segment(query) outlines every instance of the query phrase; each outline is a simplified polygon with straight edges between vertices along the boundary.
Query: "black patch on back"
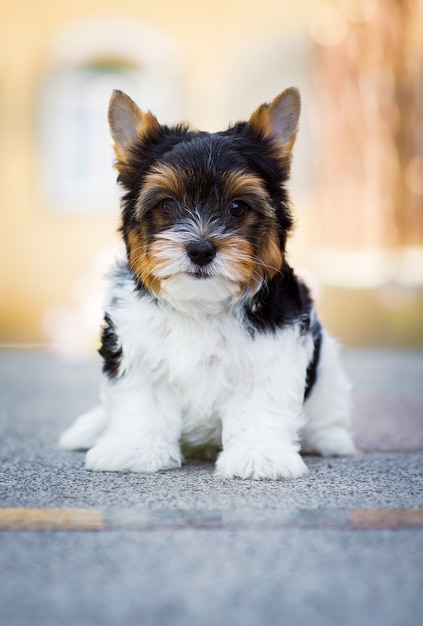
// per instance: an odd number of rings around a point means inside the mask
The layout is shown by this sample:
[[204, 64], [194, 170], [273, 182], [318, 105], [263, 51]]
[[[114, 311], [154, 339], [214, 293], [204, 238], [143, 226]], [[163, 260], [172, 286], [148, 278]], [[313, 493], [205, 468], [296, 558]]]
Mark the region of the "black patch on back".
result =
[[306, 376], [306, 384], [304, 396], [304, 401], [308, 398], [316, 382], [317, 378], [317, 373], [320, 356], [322, 341], [322, 334], [320, 322], [317, 319], [311, 330], [314, 342], [314, 347], [312, 359], [308, 366]]
[[112, 320], [108, 314], [105, 314], [104, 323], [101, 336], [101, 348], [99, 349], [99, 353], [103, 358], [103, 371], [110, 379], [117, 378], [120, 374], [120, 368], [122, 356], [122, 348]]
[[302, 335], [309, 331], [312, 307], [312, 300], [307, 287], [302, 282], [298, 280], [290, 266], [285, 262], [280, 272], [275, 275], [270, 281], [264, 284], [260, 290], [246, 306], [246, 314], [253, 331], [272, 332], [291, 324], [299, 323]]

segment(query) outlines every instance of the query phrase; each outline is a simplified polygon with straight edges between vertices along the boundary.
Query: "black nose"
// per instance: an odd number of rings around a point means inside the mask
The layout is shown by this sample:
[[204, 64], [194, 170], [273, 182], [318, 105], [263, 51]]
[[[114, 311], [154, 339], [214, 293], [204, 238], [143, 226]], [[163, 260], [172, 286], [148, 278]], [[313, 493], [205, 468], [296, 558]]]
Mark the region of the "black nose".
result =
[[216, 254], [216, 249], [215, 245], [211, 242], [207, 240], [198, 240], [187, 245], [187, 253], [190, 259], [195, 263], [200, 266], [204, 266], [212, 261]]

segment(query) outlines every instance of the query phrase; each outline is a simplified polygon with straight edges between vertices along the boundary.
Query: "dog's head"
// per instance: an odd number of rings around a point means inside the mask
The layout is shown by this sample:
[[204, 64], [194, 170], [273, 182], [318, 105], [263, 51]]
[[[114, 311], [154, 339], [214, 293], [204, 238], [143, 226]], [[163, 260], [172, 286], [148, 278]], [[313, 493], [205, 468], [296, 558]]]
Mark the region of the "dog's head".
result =
[[122, 231], [127, 249], [129, 264], [140, 285], [159, 298], [171, 300], [221, 301], [236, 300], [257, 292], [264, 282], [270, 280], [282, 268], [286, 239], [292, 224], [284, 182], [289, 178], [292, 147], [295, 141], [300, 108], [300, 97], [297, 89], [289, 88], [269, 103], [260, 106], [247, 122], [239, 123], [225, 131], [212, 134], [194, 131], [185, 126], [168, 127], [161, 125], [150, 112], [144, 112], [124, 93], [115, 90], [110, 102], [109, 119], [117, 161], [119, 180], [126, 192], [122, 201]]

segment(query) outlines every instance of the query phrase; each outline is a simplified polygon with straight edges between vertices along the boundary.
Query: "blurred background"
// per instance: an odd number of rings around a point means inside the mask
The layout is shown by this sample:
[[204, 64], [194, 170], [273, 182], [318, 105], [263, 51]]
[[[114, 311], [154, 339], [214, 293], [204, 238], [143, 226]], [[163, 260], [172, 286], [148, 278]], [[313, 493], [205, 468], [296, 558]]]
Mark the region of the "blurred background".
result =
[[102, 276], [121, 249], [117, 232], [119, 206], [106, 113], [111, 90], [118, 87], [128, 93], [143, 109], [151, 109], [164, 124], [185, 120], [204, 130], [215, 131], [249, 115], [261, 102], [268, 101], [289, 85], [301, 88], [303, 108], [290, 189], [298, 223], [289, 248], [289, 258], [311, 283], [323, 319], [333, 334], [348, 346], [423, 347], [423, 0], [176, 0], [71, 0], [0, 0], [0, 345], [5, 346], [50, 346], [68, 357], [79, 358], [92, 354], [96, 348], [105, 283]]

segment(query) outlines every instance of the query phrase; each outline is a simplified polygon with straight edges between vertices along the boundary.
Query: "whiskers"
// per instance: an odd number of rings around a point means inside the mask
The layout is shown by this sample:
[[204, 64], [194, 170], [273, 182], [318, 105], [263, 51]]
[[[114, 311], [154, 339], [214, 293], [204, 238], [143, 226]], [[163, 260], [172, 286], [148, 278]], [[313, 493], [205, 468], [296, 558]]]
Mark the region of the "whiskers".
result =
[[[257, 293], [262, 286], [267, 284], [272, 277], [281, 273], [282, 259], [279, 249], [269, 246], [261, 253], [255, 251], [250, 241], [237, 232], [219, 232], [218, 228], [211, 233], [209, 227], [207, 236], [196, 220], [192, 223], [189, 228], [187, 221], [157, 234], [147, 246], [137, 235], [129, 238], [129, 256], [131, 268], [136, 274], [141, 282], [156, 295], [160, 294], [165, 282], [173, 277], [185, 275], [189, 279], [204, 283], [204, 289], [211, 288], [210, 278], [234, 285], [230, 290], [240, 298]], [[217, 250], [214, 258], [206, 265], [198, 265], [190, 257], [187, 251], [189, 245], [201, 239], [206, 239], [214, 244]]]

